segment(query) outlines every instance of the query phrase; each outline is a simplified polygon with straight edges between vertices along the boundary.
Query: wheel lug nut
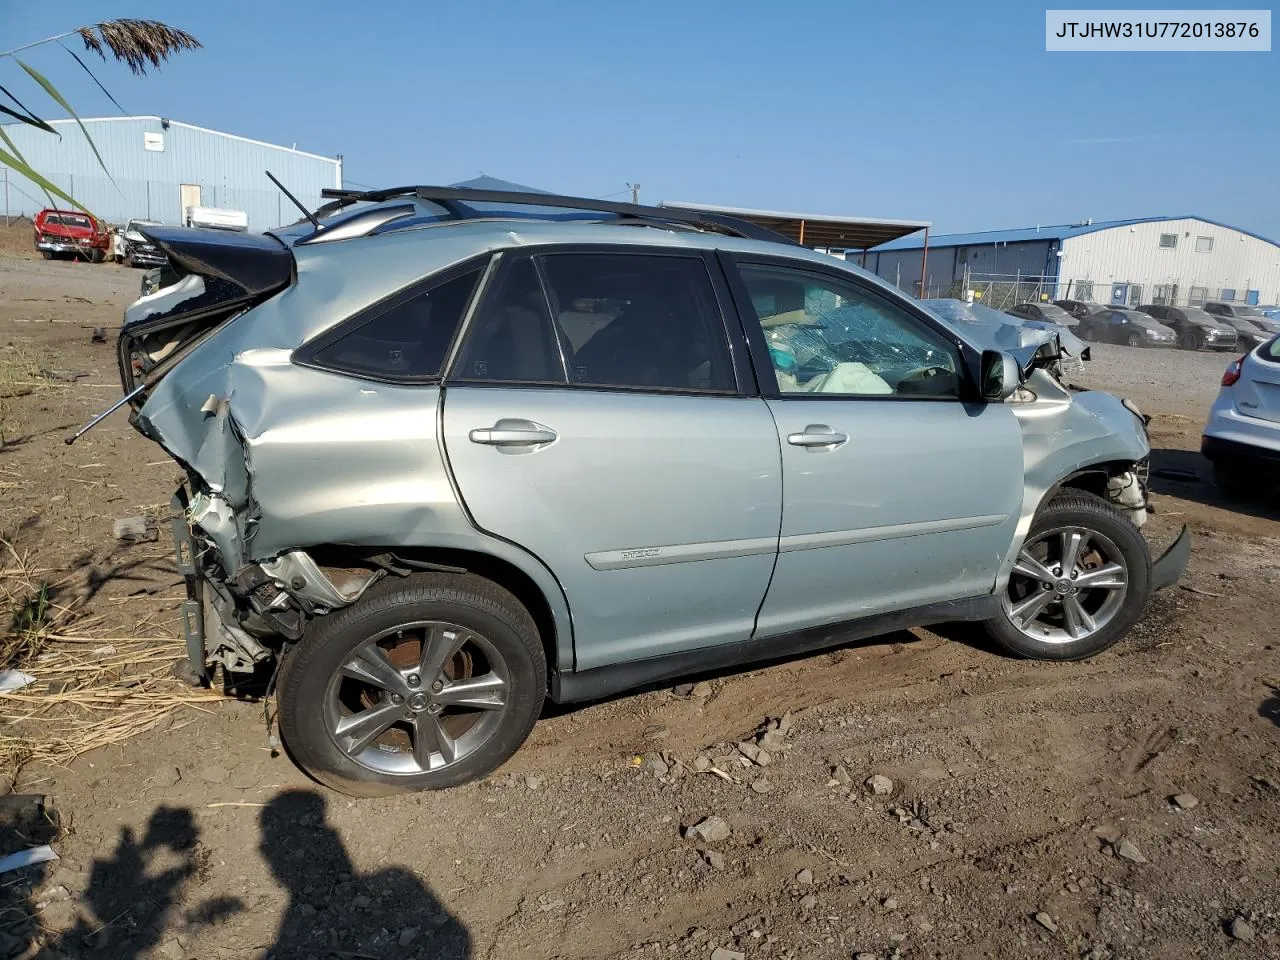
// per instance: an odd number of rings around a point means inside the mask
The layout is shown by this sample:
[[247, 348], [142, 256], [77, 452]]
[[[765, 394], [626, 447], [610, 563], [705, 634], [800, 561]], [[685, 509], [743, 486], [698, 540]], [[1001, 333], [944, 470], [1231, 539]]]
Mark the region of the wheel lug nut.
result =
[[410, 687], [416, 687], [420, 685], [421, 679], [419, 675], [415, 674], [410, 674], [406, 681]]
[[1053, 589], [1053, 584], [1046, 582], [1042, 584], [1043, 589], [1046, 591]]
[[403, 702], [403, 697], [398, 694], [392, 694], [391, 699], [392, 704], [399, 704]]
[[431, 686], [431, 690], [436, 693], [442, 692], [444, 684], [440, 680], [436, 680]]

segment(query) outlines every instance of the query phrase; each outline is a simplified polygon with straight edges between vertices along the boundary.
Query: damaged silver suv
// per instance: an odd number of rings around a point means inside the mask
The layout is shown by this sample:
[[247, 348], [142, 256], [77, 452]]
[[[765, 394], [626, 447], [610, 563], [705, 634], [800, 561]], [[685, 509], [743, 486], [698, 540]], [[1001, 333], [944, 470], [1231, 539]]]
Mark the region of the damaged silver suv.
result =
[[128, 307], [118, 350], [133, 425], [179, 461], [189, 479], [175, 497], [179, 561], [189, 588], [183, 617], [191, 664], [202, 677], [278, 668], [276, 690], [283, 739], [298, 762], [322, 783], [355, 796], [458, 785], [496, 769], [527, 737], [545, 701], [585, 701], [670, 678], [829, 646], [894, 629], [950, 621], [980, 621], [1003, 647], [1020, 656], [1067, 661], [1097, 654], [1127, 634], [1154, 590], [1177, 581], [1188, 560], [1187, 532], [1154, 564], [1145, 539], [1147, 424], [1132, 404], [1062, 382], [1062, 343], [1048, 330], [948, 321], [869, 274], [744, 221], [690, 210], [458, 188], [412, 187], [375, 192], [329, 191], [332, 202], [297, 223], [261, 236], [148, 225], [140, 228], [170, 260], [163, 286]]

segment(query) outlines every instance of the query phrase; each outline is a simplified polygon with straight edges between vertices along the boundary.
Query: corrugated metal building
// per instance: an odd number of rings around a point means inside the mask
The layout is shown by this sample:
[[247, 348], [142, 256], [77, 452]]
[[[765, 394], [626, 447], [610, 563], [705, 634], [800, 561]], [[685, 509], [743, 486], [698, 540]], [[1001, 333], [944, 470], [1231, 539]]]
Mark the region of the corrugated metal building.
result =
[[[1196, 304], [1218, 299], [1257, 304], [1280, 302], [1280, 244], [1243, 230], [1201, 217], [1183, 216], [1104, 221], [938, 236], [929, 239], [925, 272], [925, 296], [958, 295], [963, 289], [992, 290], [1005, 300], [1019, 300], [1038, 295], [1119, 304], [1159, 303]], [[919, 293], [924, 242], [914, 237], [881, 245], [867, 253], [864, 266], [912, 293]]]
[[[110, 223], [121, 224], [131, 218], [145, 218], [180, 224], [184, 207], [198, 205], [246, 211], [251, 231], [260, 231], [297, 219], [296, 210], [263, 173], [269, 169], [311, 210], [321, 204], [320, 189], [342, 186], [342, 159], [325, 157], [163, 118], [144, 116], [87, 119], [83, 120], [111, 176], [109, 180], [74, 120], [50, 121], [61, 137], [21, 124], [7, 124], [4, 129], [18, 147], [28, 164]], [[43, 191], [28, 180], [0, 165], [7, 216], [32, 215], [49, 204]]]

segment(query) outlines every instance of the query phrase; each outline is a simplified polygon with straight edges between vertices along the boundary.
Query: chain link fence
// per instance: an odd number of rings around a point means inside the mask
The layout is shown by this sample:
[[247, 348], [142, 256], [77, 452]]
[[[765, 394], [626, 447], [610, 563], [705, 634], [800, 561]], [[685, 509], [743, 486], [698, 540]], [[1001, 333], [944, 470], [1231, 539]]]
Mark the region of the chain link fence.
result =
[[[1213, 287], [1192, 282], [1169, 280], [1156, 284], [1137, 281], [1101, 281], [1040, 275], [971, 273], [960, 279], [938, 281], [930, 277], [925, 285], [924, 298], [952, 298], [977, 301], [998, 310], [1006, 310], [1016, 304], [1031, 301], [1073, 300], [1105, 306], [1136, 306], [1150, 304], [1189, 307], [1199, 307], [1209, 300], [1257, 306], [1261, 301], [1260, 291]], [[918, 295], [920, 284], [916, 281], [907, 292]]]

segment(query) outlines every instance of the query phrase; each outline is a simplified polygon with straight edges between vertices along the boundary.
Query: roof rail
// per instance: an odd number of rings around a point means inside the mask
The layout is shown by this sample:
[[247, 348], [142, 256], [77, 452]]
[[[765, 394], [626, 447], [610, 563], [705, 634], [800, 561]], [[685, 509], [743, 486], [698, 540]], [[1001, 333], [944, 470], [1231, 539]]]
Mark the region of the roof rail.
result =
[[[458, 221], [490, 216], [466, 207], [467, 203], [504, 203], [519, 206], [554, 207], [612, 214], [625, 221], [655, 224], [683, 224], [695, 229], [722, 233], [741, 238], [796, 245], [790, 238], [746, 220], [723, 214], [551, 194], [441, 186], [419, 185], [364, 191], [330, 188], [322, 189], [321, 196], [332, 201], [315, 211], [316, 217], [327, 216], [355, 202], [380, 202], [399, 197], [410, 196], [438, 204]], [[323, 228], [305, 239], [313, 239], [324, 233]]]

